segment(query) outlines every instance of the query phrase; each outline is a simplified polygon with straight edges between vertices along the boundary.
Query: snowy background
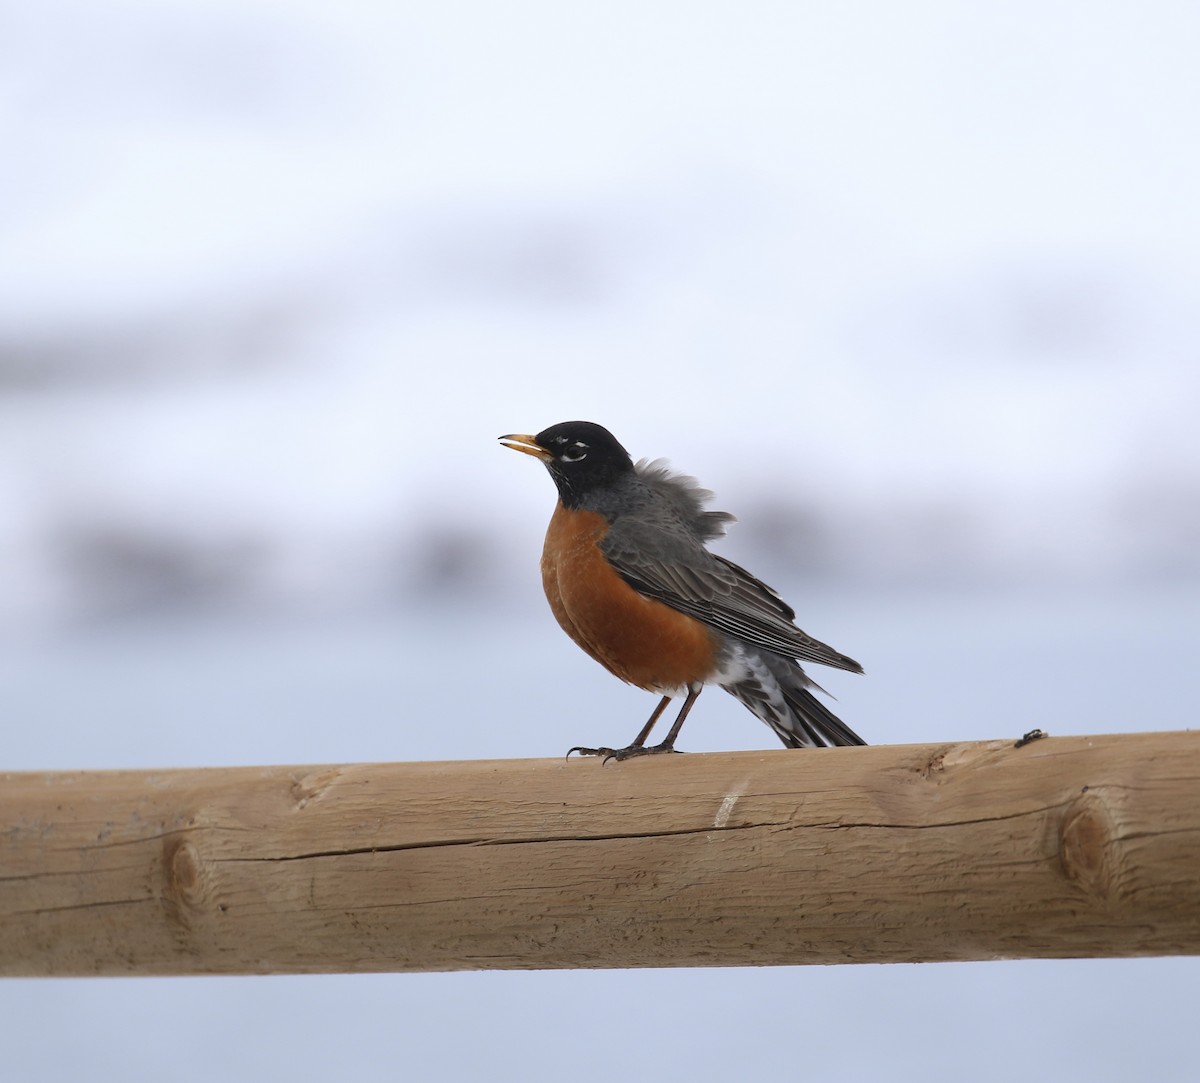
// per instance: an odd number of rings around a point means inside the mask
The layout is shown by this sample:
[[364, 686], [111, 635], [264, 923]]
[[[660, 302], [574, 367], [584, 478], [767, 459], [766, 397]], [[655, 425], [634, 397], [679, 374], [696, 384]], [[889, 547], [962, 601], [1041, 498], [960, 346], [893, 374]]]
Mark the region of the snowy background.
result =
[[[580, 417], [608, 425], [635, 456], [667, 456], [741, 519], [720, 550], [761, 574], [798, 608], [802, 627], [864, 662], [869, 676], [823, 675], [845, 719], [874, 743], [1188, 727], [1200, 698], [1200, 113], [1200, 14], [1192, 4], [1014, 3], [992, 10], [946, 3], [509, 5], [52, 0], [0, 13], [0, 710], [7, 770], [559, 755], [569, 744], [627, 741], [653, 700], [612, 680], [556, 631], [540, 593], [535, 562], [554, 493], [542, 468], [497, 446], [495, 436]], [[0, 983], [0, 1040], [17, 1079], [295, 1080], [313, 1078], [574, 1079], [786, 1077], [926, 1080], [1053, 1078], [1192, 1080], [1200, 1048], [1189, 1007], [1200, 970], [1192, 959], [859, 968]], [[685, 749], [771, 747], [770, 733], [727, 697], [710, 691], [683, 731]]]

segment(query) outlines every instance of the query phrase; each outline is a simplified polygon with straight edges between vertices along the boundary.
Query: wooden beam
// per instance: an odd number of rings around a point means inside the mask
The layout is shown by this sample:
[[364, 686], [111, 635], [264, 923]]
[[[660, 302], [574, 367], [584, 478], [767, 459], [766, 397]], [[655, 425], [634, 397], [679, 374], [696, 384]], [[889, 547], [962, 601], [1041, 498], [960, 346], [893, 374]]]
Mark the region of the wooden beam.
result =
[[1013, 741], [656, 757], [606, 765], [587, 759], [0, 775], [0, 975], [215, 974], [783, 964], [1182, 954], [1200, 953], [1200, 732], [1048, 738], [1017, 748]]

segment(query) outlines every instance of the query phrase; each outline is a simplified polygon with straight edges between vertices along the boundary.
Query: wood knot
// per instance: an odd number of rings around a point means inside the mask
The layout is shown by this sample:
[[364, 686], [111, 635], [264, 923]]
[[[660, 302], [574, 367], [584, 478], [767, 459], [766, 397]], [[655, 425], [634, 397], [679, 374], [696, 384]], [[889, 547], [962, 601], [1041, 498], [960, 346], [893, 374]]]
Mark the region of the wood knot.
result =
[[341, 776], [342, 770], [336, 767], [319, 772], [315, 772], [302, 776], [293, 776], [290, 792], [291, 800], [298, 809], [304, 809], [309, 802], [320, 798]]
[[954, 746], [950, 745], [945, 745], [933, 753], [920, 769], [921, 776], [928, 780], [943, 772], [945, 768], [944, 759]]
[[1110, 810], [1097, 792], [1084, 787], [1082, 794], [1065, 809], [1059, 828], [1059, 854], [1062, 870], [1067, 879], [1098, 900], [1115, 901], [1119, 892], [1119, 852], [1116, 846], [1118, 835]]
[[169, 919], [179, 927], [185, 930], [191, 927], [193, 917], [204, 911], [209, 893], [206, 872], [198, 851], [189, 840], [175, 836], [169, 836], [164, 839], [162, 866], [163, 871], [162, 902]]
[[935, 751], [924, 764], [920, 771], [921, 776], [927, 780], [941, 781], [940, 777], [956, 769], [975, 765], [980, 762], [984, 762], [1000, 748], [1005, 747], [1005, 742], [994, 741], [949, 744], [942, 746]]

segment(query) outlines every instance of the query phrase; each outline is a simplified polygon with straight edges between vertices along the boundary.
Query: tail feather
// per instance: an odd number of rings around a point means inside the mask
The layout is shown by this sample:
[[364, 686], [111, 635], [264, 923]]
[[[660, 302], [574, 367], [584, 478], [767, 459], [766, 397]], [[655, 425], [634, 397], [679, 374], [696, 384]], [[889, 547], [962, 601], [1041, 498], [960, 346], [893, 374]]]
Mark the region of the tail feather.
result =
[[800, 740], [794, 732], [784, 733], [778, 727], [773, 727], [787, 747], [823, 746], [861, 746], [867, 743], [835, 715], [806, 688], [791, 688], [784, 686], [784, 696], [797, 724], [803, 731], [808, 740]]
[[786, 747], [862, 746], [867, 743], [827, 708], [809, 689], [819, 689], [796, 661], [744, 648], [738, 652], [729, 679], [720, 682], [723, 688], [738, 699], [754, 714], [769, 725]]

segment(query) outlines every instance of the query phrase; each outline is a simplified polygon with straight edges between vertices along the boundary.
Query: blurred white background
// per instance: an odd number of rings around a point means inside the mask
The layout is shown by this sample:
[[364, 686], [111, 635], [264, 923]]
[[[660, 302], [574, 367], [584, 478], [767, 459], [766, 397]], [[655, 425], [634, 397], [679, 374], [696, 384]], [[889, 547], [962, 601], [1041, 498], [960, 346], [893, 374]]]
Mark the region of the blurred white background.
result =
[[[535, 565], [554, 490], [541, 468], [500, 448], [494, 437], [580, 417], [608, 425], [635, 456], [667, 456], [741, 519], [720, 550], [761, 574], [797, 606], [802, 627], [865, 663], [867, 678], [820, 674], [848, 722], [874, 743], [1187, 727], [1200, 700], [1200, 443], [1194, 419], [1200, 396], [1200, 9], [1185, 3], [844, 4], [310, 4], [255, 0], [91, 5], [53, 0], [0, 16], [0, 694], [5, 770], [558, 755], [572, 744], [628, 740], [653, 704], [577, 652], [546, 612]], [[809, 969], [0, 983], [0, 1039], [17, 1078], [298, 1079], [325, 1077], [559, 1080], [803, 1075], [818, 1079], [1194, 1079], [1193, 960]], [[771, 734], [729, 698], [710, 691], [683, 731], [685, 749], [771, 747]]]

